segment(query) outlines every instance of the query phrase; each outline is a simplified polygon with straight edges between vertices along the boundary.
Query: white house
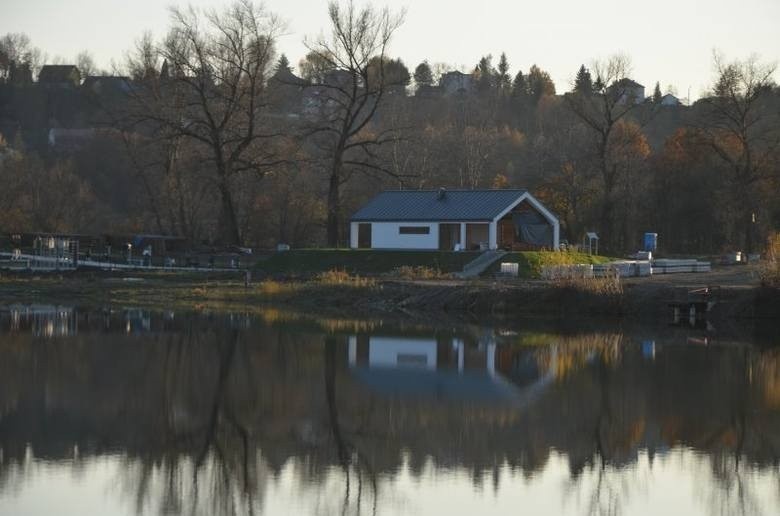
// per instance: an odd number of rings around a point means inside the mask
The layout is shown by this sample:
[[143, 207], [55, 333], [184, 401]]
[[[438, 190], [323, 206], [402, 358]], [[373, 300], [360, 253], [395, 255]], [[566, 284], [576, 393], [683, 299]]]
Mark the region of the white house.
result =
[[372, 199], [352, 216], [350, 226], [350, 248], [435, 250], [512, 249], [559, 248], [559, 220], [526, 190], [441, 190], [410, 190], [384, 191]]

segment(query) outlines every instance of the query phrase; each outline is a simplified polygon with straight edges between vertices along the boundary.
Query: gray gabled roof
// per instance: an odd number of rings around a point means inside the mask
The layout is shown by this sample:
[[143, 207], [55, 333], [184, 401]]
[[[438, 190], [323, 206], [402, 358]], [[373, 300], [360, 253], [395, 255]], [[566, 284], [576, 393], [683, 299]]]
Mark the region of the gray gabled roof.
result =
[[410, 190], [386, 191], [380, 193], [355, 213], [351, 220], [356, 222], [399, 221], [491, 221], [518, 200], [527, 190]]

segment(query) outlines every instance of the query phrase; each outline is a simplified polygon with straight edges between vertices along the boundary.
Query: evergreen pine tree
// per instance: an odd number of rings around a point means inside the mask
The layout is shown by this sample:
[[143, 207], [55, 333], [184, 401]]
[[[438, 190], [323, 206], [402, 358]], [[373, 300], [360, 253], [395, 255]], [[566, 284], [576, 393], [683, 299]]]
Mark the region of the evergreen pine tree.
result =
[[293, 72], [291, 67], [288, 59], [285, 54], [281, 54], [276, 64], [275, 69], [275, 73], [286, 72]]
[[590, 72], [583, 64], [581, 66], [576, 76], [574, 88], [575, 92], [584, 94], [588, 95], [592, 93], [594, 88]]
[[527, 86], [527, 82], [525, 76], [520, 69], [516, 75], [513, 81], [512, 86], [512, 96], [518, 98], [522, 98], [526, 96], [528, 91]]
[[662, 100], [663, 95], [662, 95], [659, 82], [656, 82], [653, 95], [653, 102], [659, 105]]
[[506, 54], [502, 52], [498, 64], [496, 77], [496, 81], [498, 89], [501, 94], [506, 94], [510, 91], [511, 83], [511, 78], [509, 74], [509, 66]]
[[495, 81], [497, 73], [492, 64], [492, 55], [489, 54], [482, 57], [476, 66], [474, 72], [477, 79], [477, 90], [481, 95], [492, 91], [495, 87], [496, 81]]
[[604, 93], [606, 86], [606, 85], [603, 80], [600, 76], [597, 76], [596, 80], [593, 84], [593, 91], [600, 93]]
[[433, 76], [431, 68], [426, 59], [415, 68], [413, 76], [415, 83], [417, 87], [424, 86], [431, 86], [433, 83]]

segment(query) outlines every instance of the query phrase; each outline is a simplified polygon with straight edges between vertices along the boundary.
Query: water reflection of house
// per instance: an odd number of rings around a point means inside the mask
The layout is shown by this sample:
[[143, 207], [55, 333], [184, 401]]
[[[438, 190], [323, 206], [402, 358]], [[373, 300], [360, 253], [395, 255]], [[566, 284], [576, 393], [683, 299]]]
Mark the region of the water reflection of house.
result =
[[151, 312], [147, 310], [133, 309], [129, 309], [125, 311], [125, 332], [129, 334], [132, 333], [146, 333], [152, 331], [151, 316]]
[[49, 305], [12, 305], [9, 309], [11, 331], [17, 331], [29, 329], [34, 337], [51, 338], [69, 336], [74, 336], [78, 334], [78, 321], [75, 310], [69, 307]]
[[460, 337], [419, 337], [358, 334], [349, 338], [348, 361], [352, 374], [362, 383], [371, 389], [382, 394], [400, 396], [432, 397], [438, 399], [510, 402], [527, 402], [552, 381], [552, 370], [544, 369], [537, 364], [531, 350], [500, 348], [492, 336], [486, 336], [475, 343], [468, 343]]

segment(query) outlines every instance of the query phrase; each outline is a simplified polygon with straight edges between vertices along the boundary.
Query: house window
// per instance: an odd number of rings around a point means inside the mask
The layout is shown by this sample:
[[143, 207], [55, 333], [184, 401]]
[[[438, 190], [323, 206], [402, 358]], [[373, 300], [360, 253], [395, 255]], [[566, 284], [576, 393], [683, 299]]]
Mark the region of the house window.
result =
[[430, 226], [399, 226], [399, 234], [407, 234], [422, 235], [426, 235], [430, 233]]

